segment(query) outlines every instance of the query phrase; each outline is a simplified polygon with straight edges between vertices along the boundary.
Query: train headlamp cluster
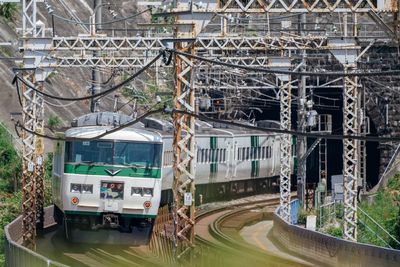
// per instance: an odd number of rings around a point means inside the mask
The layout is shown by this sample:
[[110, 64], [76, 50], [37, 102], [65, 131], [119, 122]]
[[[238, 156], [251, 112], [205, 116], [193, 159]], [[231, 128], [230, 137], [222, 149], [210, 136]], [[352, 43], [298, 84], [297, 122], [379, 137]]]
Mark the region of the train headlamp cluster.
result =
[[71, 183], [70, 188], [70, 192], [73, 193], [94, 194], [93, 193], [93, 184], [81, 184]]
[[153, 196], [153, 188], [137, 187], [132, 187], [131, 190], [131, 195], [134, 196], [151, 197]]

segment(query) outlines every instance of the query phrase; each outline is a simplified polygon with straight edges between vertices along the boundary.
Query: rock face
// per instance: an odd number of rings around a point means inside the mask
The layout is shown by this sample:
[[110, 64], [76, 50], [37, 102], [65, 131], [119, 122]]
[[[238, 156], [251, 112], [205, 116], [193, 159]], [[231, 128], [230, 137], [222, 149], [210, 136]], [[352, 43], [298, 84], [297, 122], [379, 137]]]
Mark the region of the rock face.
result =
[[[49, 77], [45, 84], [45, 91], [54, 95], [66, 97], [83, 96], [89, 94], [88, 88], [91, 86], [91, 68], [59, 68]], [[1, 93], [0, 104], [0, 121], [3, 121], [10, 129], [14, 129], [14, 123], [10, 119], [10, 112], [21, 112], [21, 108], [19, 103], [15, 85], [11, 85], [14, 75], [13, 70], [16, 66], [14, 60], [0, 60], [0, 81], [1, 85], [0, 89]], [[45, 98], [46, 103], [45, 108], [46, 121], [51, 116], [57, 116], [61, 118], [64, 126], [68, 126], [72, 119], [89, 112], [89, 101], [73, 102], [68, 102]], [[67, 19], [71, 19], [71, 14], [74, 14], [84, 22], [89, 22], [89, 17], [92, 12], [93, 0], [81, 0], [69, 1], [48, 1], [52, 6], [54, 13]], [[16, 44], [19, 40], [15, 29], [21, 27], [21, 7], [11, 21], [4, 18], [0, 17], [0, 42], [11, 42]], [[111, 2], [111, 7], [103, 7], [103, 21], [107, 21], [114, 20], [109, 11], [114, 9], [118, 18], [130, 16], [138, 11], [136, 6], [135, 1], [128, 1], [116, 0]], [[55, 35], [62, 36], [73, 36], [86, 33], [83, 27], [55, 18], [54, 29]], [[124, 29], [137, 28], [136, 24], [147, 20], [147, 13], [125, 22], [114, 25], [114, 27]], [[11, 46], [0, 47], [0, 57], [22, 57], [18, 50], [18, 45]], [[43, 3], [39, 3], [39, 8], [38, 19], [46, 23], [46, 27], [51, 28], [51, 17], [48, 13]], [[112, 110], [113, 102], [113, 93], [112, 95], [102, 98], [100, 105], [100, 110]], [[111, 74], [111, 70], [103, 70], [103, 81], [107, 80]], [[46, 146], [51, 146], [48, 142]], [[109, 29], [111, 25], [107, 25]]]
[[[67, 69], [59, 68], [48, 79], [45, 84], [45, 88], [46, 92], [59, 96], [69, 97], [87, 95], [91, 82], [91, 68], [69, 68]], [[12, 126], [10, 119], [10, 112], [21, 112], [15, 87], [11, 84], [14, 74], [12, 70], [16, 66], [13, 60], [0, 60], [0, 79], [2, 86], [0, 90], [3, 94], [0, 100], [0, 119], [10, 126]], [[53, 115], [59, 116], [63, 120], [64, 125], [68, 125], [70, 120], [89, 111], [89, 105], [88, 101], [74, 103], [50, 99], [46, 98], [46, 117]], [[70, 20], [71, 17], [66, 8], [71, 12], [75, 13], [83, 22], [88, 22], [92, 10], [93, 0], [78, 0], [76, 1], [51, 1], [54, 13]], [[17, 13], [12, 22], [0, 17], [0, 42], [10, 42], [17, 43], [18, 39], [16, 28], [21, 26], [21, 14]], [[74, 36], [85, 33], [83, 29], [79, 26], [71, 24], [59, 19], [55, 19], [54, 28], [56, 36]], [[136, 5], [131, 1], [125, 1], [117, 0], [112, 2], [112, 6], [117, 12], [117, 18], [131, 15], [137, 12]], [[1, 47], [0, 52], [3, 57], [19, 57], [22, 55], [18, 53], [18, 45], [11, 47]], [[51, 27], [51, 18], [47, 12], [43, 4], [39, 4], [39, 12], [38, 17], [41, 21], [46, 22], [46, 27]], [[146, 20], [145, 15], [141, 15], [135, 20], [129, 20], [126, 24], [128, 28], [132, 28], [137, 22]], [[106, 97], [101, 103], [102, 109], [108, 109], [112, 108], [112, 101], [108, 101]], [[107, 8], [103, 8], [103, 21], [108, 21], [113, 19], [108, 13]], [[103, 81], [106, 81], [110, 76], [110, 71], [103, 73]], [[121, 24], [115, 26], [120, 28]], [[65, 6], [61, 5], [64, 2]]]
[[[366, 93], [366, 105], [367, 113], [375, 127], [378, 134], [382, 136], [391, 137], [400, 137], [400, 113], [397, 111], [400, 104], [400, 97], [399, 90], [400, 78], [395, 76], [389, 76], [387, 77], [372, 78], [365, 77], [362, 82]], [[400, 68], [397, 64], [398, 57], [397, 50], [388, 47], [384, 47], [375, 51], [371, 51], [370, 62], [374, 63], [378, 65], [382, 65], [388, 69], [396, 69]], [[389, 142], [387, 143], [380, 143], [379, 147], [380, 151], [380, 167], [379, 174], [381, 176], [400, 142]]]

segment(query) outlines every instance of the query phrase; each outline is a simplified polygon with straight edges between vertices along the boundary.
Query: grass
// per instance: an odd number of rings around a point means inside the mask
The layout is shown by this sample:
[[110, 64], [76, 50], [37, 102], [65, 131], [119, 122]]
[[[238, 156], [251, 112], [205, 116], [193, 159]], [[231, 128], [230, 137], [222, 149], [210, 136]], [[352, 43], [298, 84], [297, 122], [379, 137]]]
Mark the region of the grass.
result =
[[[389, 181], [387, 187], [377, 193], [374, 203], [370, 205], [364, 200], [360, 205], [361, 210], [362, 209], [398, 240], [400, 240], [400, 174], [397, 174]], [[385, 243], [383, 242], [367, 229], [363, 226], [359, 224], [358, 239], [359, 242], [367, 243], [380, 246], [385, 246]], [[399, 245], [394, 243], [389, 240], [385, 240], [394, 248], [400, 249]]]

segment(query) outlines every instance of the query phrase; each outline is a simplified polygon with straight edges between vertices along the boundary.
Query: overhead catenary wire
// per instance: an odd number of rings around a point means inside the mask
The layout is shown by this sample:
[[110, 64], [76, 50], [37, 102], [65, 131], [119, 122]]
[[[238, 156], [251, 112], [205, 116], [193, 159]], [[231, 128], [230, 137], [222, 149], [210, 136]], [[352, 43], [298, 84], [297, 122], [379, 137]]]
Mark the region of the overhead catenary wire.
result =
[[250, 71], [260, 72], [272, 74], [298, 75], [301, 76], [318, 76], [341, 77], [352, 77], [356, 76], [360, 77], [371, 76], [385, 76], [397, 74], [400, 74], [400, 69], [393, 70], [387, 71], [363, 72], [329, 72], [308, 72], [294, 71], [276, 70], [264, 68], [260, 68], [234, 64], [220, 61], [199, 56], [176, 50], [177, 49], [166, 48], [165, 50], [171, 53], [173, 53], [190, 58], [210, 63], [223, 66], [234, 68], [242, 69]]
[[90, 23], [72, 20], [61, 16], [56, 14], [53, 13], [55, 12], [50, 12], [48, 13], [56, 18], [72, 24], [78, 25], [93, 26], [93, 25], [98, 26], [107, 25], [116, 23], [134, 18], [152, 10], [149, 8], [147, 9], [129, 16], [113, 20], [100, 23]]
[[[343, 135], [321, 134], [314, 133], [308, 132], [301, 132], [293, 130], [285, 130], [274, 128], [267, 128], [250, 125], [229, 121], [211, 118], [203, 115], [176, 109], [170, 110], [162, 108], [150, 111], [133, 120], [119, 126], [110, 129], [99, 135], [93, 137], [87, 138], [68, 138], [68, 140], [93, 140], [101, 138], [135, 124], [147, 117], [159, 113], [169, 113], [174, 114], [174, 113], [191, 116], [201, 120], [219, 123], [239, 127], [246, 129], [255, 130], [263, 132], [279, 134], [288, 134], [297, 136], [301, 136], [313, 138], [322, 138], [332, 140], [337, 140], [350, 139], [367, 141], [376, 142], [388, 142], [393, 141], [400, 142], [400, 137], [389, 137], [357, 135]], [[49, 139], [54, 140], [67, 140], [61, 137], [51, 136], [44, 134], [39, 133], [26, 128], [18, 121], [15, 125], [15, 129], [18, 134], [18, 128], [40, 137]]]
[[152, 115], [163, 112], [165, 109], [163, 108], [162, 108], [150, 111], [140, 116], [136, 119], [129, 121], [117, 127], [112, 128], [108, 130], [105, 130], [104, 133], [88, 138], [67, 137], [69, 138], [67, 139], [63, 137], [51, 136], [50, 136], [46, 134], [42, 134], [32, 130], [28, 129], [24, 126], [18, 121], [17, 121], [15, 125], [15, 129], [18, 135], [19, 135], [19, 133], [18, 128], [19, 128], [31, 134], [33, 134], [40, 137], [52, 140], [92, 140], [99, 139], [105, 136], [113, 133], [133, 125], [139, 122], [145, 118]]
[[149, 68], [163, 55], [163, 51], [162, 51], [146, 65], [127, 79], [124, 81], [104, 91], [93, 95], [88, 96], [76, 97], [63, 97], [54, 95], [44, 92], [43, 92], [37, 88], [29, 82], [24, 79], [17, 74], [16, 74], [15, 78], [12, 82], [18, 83], [18, 81], [20, 81], [25, 85], [31, 89], [43, 95], [44, 96], [54, 99], [65, 101], [79, 101], [91, 99], [108, 94], [131, 82], [134, 79], [144, 72]]

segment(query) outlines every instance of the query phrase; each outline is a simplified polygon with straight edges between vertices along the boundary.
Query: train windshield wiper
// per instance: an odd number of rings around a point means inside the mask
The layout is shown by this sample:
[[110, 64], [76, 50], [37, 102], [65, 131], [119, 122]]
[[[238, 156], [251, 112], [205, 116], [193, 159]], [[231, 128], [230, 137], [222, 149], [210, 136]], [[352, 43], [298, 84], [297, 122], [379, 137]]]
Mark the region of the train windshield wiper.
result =
[[80, 162], [76, 162], [75, 167], [75, 168], [82, 165], [87, 165], [91, 167], [94, 166], [94, 161], [78, 161]]
[[122, 165], [128, 166], [134, 168], [145, 168], [146, 166], [138, 164], [132, 163], [126, 163]]

